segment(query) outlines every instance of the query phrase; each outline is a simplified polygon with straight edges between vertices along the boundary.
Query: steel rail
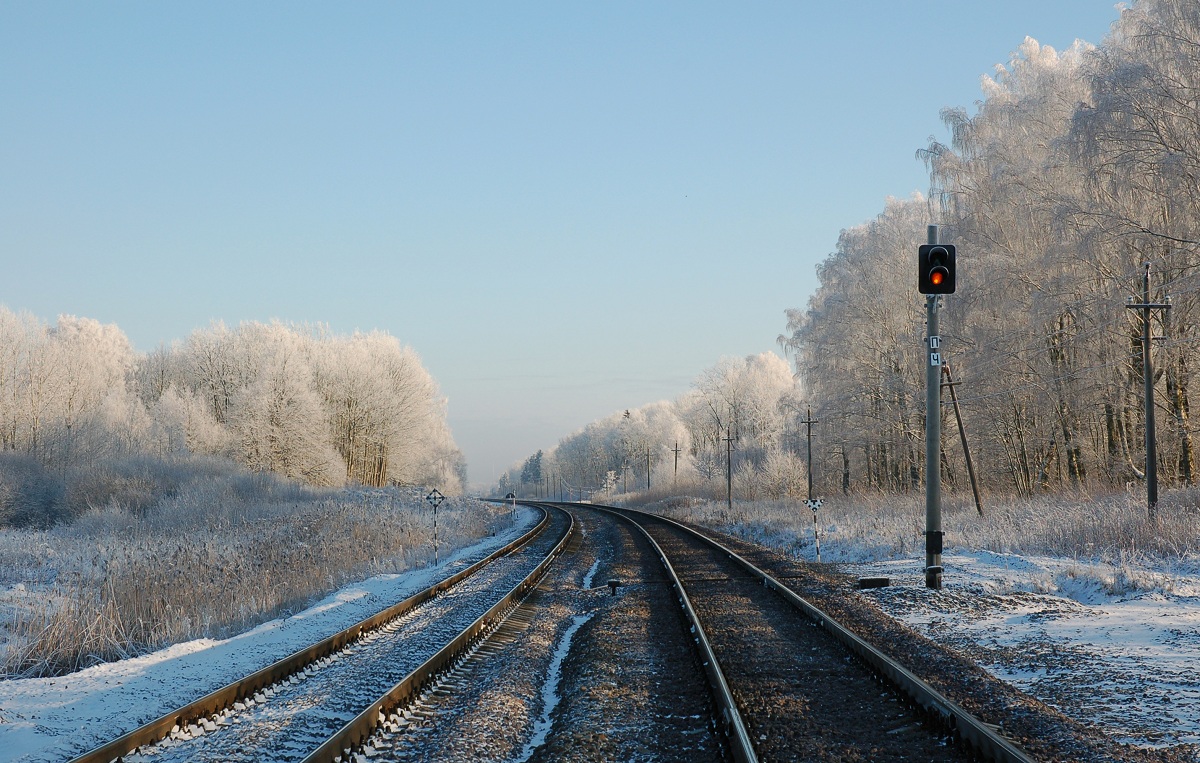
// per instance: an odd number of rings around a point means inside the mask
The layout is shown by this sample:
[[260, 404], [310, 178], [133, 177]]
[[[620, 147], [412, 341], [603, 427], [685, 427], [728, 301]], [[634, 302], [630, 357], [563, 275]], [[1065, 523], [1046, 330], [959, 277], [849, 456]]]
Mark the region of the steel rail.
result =
[[156, 743], [168, 737], [175, 726], [183, 727], [195, 721], [210, 717], [231, 707], [236, 703], [304, 669], [313, 663], [341, 649], [367, 632], [375, 629], [458, 584], [497, 558], [513, 552], [529, 543], [549, 526], [550, 514], [545, 508], [539, 507], [545, 513], [539, 523], [518, 538], [461, 571], [406, 599], [324, 639], [166, 714], [103, 745], [72, 759], [69, 763], [113, 763], [141, 746]]
[[907, 697], [936, 718], [975, 753], [995, 763], [1036, 763], [1033, 759], [1013, 742], [948, 698], [911, 672], [796, 593], [783, 583], [719, 542], [675, 520], [656, 514], [628, 508], [604, 507], [609, 510], [639, 514], [671, 525], [699, 539], [728, 557], [822, 627], [861, 658], [872, 669]]
[[[436, 653], [361, 712], [304, 759], [303, 763], [333, 763], [366, 743], [377, 728], [392, 710], [410, 700], [430, 681], [445, 669], [481, 635], [491, 627], [509, 607], [523, 599], [538, 584], [550, 565], [563, 552], [575, 531], [574, 516], [559, 507], [552, 507], [567, 515], [570, 520], [567, 530], [557, 544], [539, 565], [492, 607]], [[523, 503], [546, 511], [549, 504]]]
[[697, 614], [674, 568], [658, 543], [641, 524], [612, 507], [589, 504], [589, 508], [598, 509], [624, 520], [640, 531], [648, 540], [667, 572], [681, 605], [684, 614], [692, 630], [695, 644], [704, 667], [713, 696], [720, 713], [723, 728], [733, 757], [737, 763], [757, 763], [758, 758], [744, 719], [739, 710], [723, 671]]

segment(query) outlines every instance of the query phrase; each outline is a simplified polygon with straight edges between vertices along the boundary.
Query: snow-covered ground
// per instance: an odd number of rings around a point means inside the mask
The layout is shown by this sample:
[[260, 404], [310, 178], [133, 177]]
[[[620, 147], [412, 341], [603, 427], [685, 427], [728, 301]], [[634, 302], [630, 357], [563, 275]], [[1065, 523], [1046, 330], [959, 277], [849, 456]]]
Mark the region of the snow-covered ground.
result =
[[1024, 556], [948, 548], [943, 560], [946, 569], [943, 591], [932, 591], [924, 587], [923, 558], [846, 564], [844, 570], [857, 576], [890, 576], [892, 587], [861, 592], [876, 599], [885, 611], [936, 641], [953, 646], [985, 668], [1072, 717], [1099, 727], [1116, 740], [1148, 747], [1200, 742], [1200, 567], [1135, 560], [1115, 565], [1044, 556]]
[[514, 538], [531, 526], [541, 513], [521, 508], [514, 527], [462, 550], [436, 568], [421, 568], [397, 575], [382, 575], [345, 587], [299, 614], [268, 622], [238, 636], [221, 640], [201, 639], [178, 644], [144, 656], [98, 665], [63, 677], [0, 681], [0, 761], [62, 761], [102, 744], [173, 709], [335, 633], [448, 576]]
[[[950, 545], [945, 556], [945, 588], [938, 593], [925, 588], [920, 554], [832, 532], [823, 550], [853, 576], [890, 576], [893, 586], [857, 594], [875, 599], [886, 612], [941, 643], [948, 644], [999, 676], [1077, 719], [1099, 727], [1117, 740], [1147, 747], [1200, 742], [1200, 562], [1192, 559], [1165, 561], [1138, 555], [1113, 564], [1045, 555], [1002, 554]], [[443, 576], [514, 536], [514, 531], [464, 550], [436, 571], [426, 568], [399, 575], [384, 575], [344, 588], [298, 615], [270, 622], [231, 639], [190, 641], [145, 656], [97, 666], [60, 678], [0, 681], [0, 761], [62, 761], [349, 625]], [[746, 522], [738, 533], [809, 559], [812, 544], [804, 544], [804, 529], [783, 531]], [[524, 509], [517, 527], [526, 528], [536, 515]]]

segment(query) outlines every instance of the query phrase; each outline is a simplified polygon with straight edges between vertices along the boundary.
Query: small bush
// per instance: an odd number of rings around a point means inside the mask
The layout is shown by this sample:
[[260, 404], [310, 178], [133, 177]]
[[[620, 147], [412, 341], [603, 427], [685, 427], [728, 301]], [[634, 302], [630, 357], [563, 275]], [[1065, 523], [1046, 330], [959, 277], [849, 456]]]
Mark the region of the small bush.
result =
[[65, 483], [61, 476], [51, 473], [42, 463], [30, 456], [9, 452], [0, 454], [0, 527], [48, 527], [68, 516]]

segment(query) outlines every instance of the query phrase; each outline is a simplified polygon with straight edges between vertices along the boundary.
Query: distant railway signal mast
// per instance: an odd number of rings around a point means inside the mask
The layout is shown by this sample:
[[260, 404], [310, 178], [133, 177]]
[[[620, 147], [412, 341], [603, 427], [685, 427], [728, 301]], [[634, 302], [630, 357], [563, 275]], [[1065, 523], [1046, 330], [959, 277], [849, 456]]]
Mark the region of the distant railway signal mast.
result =
[[818, 516], [818, 511], [823, 505], [823, 499], [814, 499], [810, 496], [806, 502], [807, 506], [811, 509], [813, 516], [814, 539], [815, 547], [815, 558], [816, 562], [821, 563], [821, 558], [819, 537]]
[[648, 444], [646, 447], [646, 488], [649, 493], [651, 485], [651, 449]]

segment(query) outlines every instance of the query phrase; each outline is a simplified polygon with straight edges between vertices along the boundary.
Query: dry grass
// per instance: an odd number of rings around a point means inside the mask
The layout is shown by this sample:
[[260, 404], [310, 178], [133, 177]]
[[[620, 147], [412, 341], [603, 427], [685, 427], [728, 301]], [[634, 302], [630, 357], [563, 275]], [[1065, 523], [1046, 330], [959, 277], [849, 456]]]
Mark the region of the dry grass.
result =
[[[1200, 558], [1200, 488], [1164, 490], [1154, 519], [1148, 516], [1144, 496], [1125, 492], [1105, 495], [1049, 495], [1023, 499], [992, 497], [985, 502], [985, 515], [980, 518], [969, 498], [951, 496], [944, 501], [943, 520], [947, 545], [1004, 553], [1041, 554], [1118, 563], [1137, 557], [1173, 560]], [[923, 494], [902, 495], [856, 495], [827, 498], [819, 514], [823, 560], [829, 561], [866, 561], [924, 555], [925, 508]], [[802, 501], [735, 501], [731, 512], [723, 501], [701, 498], [673, 497], [644, 502], [625, 495], [630, 502], [638, 502], [668, 514], [722, 530], [809, 559], [813, 554], [813, 514]]]
[[[4, 625], [2, 670], [8, 677], [56, 675], [198, 637], [222, 637], [305, 606], [346, 583], [378, 573], [399, 571], [429, 564], [433, 559], [431, 514], [418, 491], [316, 492], [266, 478], [238, 477], [187, 490], [139, 515], [115, 506], [87, 512], [77, 522], [45, 531], [0, 530], [0, 583], [9, 586], [0, 621]], [[443, 555], [495, 531], [506, 511], [468, 499], [449, 498], [439, 510], [439, 544]]]

